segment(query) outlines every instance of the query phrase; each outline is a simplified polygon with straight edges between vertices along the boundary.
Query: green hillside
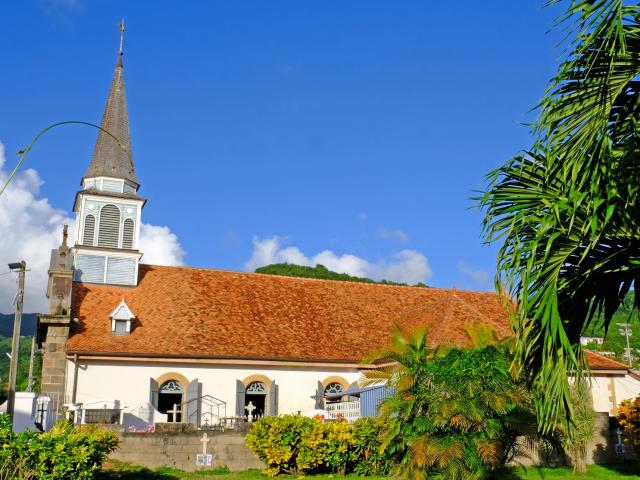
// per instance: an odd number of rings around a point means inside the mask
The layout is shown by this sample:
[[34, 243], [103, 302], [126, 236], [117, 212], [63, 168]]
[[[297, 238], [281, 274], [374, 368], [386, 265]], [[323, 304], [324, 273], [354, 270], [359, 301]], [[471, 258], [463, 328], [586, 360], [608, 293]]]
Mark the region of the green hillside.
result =
[[[303, 266], [292, 264], [281, 263], [277, 264], [273, 264], [258, 268], [254, 271], [257, 273], [286, 276], [322, 279], [366, 283], [381, 284], [403, 286], [408, 286], [408, 284], [385, 280], [375, 281], [369, 278], [352, 276], [347, 274], [334, 272], [319, 264], [314, 267]], [[423, 287], [428, 287], [423, 283], [419, 283], [412, 286]]]
[[595, 337], [605, 337], [604, 343], [600, 346], [592, 344], [587, 347], [593, 350], [608, 351], [616, 352], [615, 359], [624, 363], [628, 363], [624, 354], [626, 346], [626, 339], [624, 335], [622, 326], [628, 324], [632, 332], [630, 339], [630, 346], [632, 351], [634, 368], [640, 369], [640, 324], [637, 311], [632, 313], [632, 308], [634, 296], [634, 292], [630, 292], [626, 297], [623, 304], [614, 315], [609, 327], [609, 331], [605, 334], [601, 319], [597, 319], [594, 325], [588, 327], [583, 333], [584, 336]]
[[[20, 338], [20, 343], [18, 363], [18, 373], [16, 387], [17, 392], [26, 390], [28, 383], [28, 372], [32, 337], [24, 336]], [[10, 361], [7, 353], [11, 352], [11, 337], [0, 336], [0, 404], [6, 400], [6, 394], [9, 375], [9, 365]], [[38, 391], [41, 368], [41, 361], [37, 348], [34, 363], [34, 376], [37, 377], [36, 383], [34, 390]]]

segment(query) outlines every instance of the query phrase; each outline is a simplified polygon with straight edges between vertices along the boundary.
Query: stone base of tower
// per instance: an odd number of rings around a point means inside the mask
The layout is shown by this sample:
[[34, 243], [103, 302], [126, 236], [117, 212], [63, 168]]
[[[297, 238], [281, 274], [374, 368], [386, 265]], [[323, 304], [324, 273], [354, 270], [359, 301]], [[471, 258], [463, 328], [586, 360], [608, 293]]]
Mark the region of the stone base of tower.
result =
[[47, 315], [41, 314], [38, 318], [38, 325], [37, 340], [42, 352], [41, 394], [51, 397], [51, 411], [56, 413], [65, 402], [66, 368], [66, 354], [65, 345], [69, 337], [70, 325], [70, 315]]

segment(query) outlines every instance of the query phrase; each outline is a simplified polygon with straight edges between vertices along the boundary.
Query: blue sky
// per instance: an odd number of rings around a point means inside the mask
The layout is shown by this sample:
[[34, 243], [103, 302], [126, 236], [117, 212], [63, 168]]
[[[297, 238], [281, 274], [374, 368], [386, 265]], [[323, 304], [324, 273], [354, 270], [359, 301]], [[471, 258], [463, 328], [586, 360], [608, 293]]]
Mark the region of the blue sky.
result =
[[[486, 289], [494, 269], [496, 248], [481, 245], [481, 212], [471, 209], [473, 190], [482, 188], [485, 174], [531, 143], [527, 122], [557, 64], [556, 38], [546, 33], [559, 9], [541, 8], [542, 0], [476, 2], [374, 1], [212, 1], [208, 2], [47, 0], [2, 3], [3, 72], [0, 78], [0, 140], [6, 147], [7, 168], [16, 162], [15, 150], [27, 144], [39, 129], [55, 121], [75, 119], [99, 122], [117, 56], [118, 22], [124, 15], [127, 26], [124, 62], [134, 154], [142, 195], [149, 199], [143, 221], [170, 228], [186, 253], [183, 260], [187, 265], [242, 270], [264, 241], [276, 241], [275, 250], [295, 249], [309, 260], [329, 249], [338, 259], [347, 254], [381, 267], [393, 265], [403, 249], [425, 256], [430, 266], [425, 278], [433, 286]], [[74, 195], [92, 153], [96, 132], [87, 127], [65, 127], [49, 133], [36, 147], [27, 162], [44, 182], [35, 196], [70, 214]]]

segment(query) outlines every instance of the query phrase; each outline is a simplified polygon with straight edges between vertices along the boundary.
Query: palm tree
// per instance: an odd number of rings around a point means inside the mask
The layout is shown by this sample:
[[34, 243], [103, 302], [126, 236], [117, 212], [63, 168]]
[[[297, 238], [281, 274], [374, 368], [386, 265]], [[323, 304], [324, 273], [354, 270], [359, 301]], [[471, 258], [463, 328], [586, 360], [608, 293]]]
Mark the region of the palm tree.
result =
[[524, 433], [536, 433], [536, 424], [532, 409], [526, 409], [530, 399], [527, 390], [513, 380], [509, 372], [510, 362], [505, 345], [491, 340], [494, 336], [476, 329], [469, 337], [480, 341], [482, 345], [470, 349], [450, 348], [430, 349], [426, 330], [419, 330], [411, 335], [398, 328], [393, 331], [391, 347], [370, 356], [365, 362], [377, 362], [382, 364], [379, 368], [365, 373], [370, 384], [384, 382], [395, 392], [382, 403], [380, 414], [386, 421], [382, 436], [382, 447], [397, 459], [396, 473], [403, 478], [444, 478], [448, 479], [471, 478], [485, 478], [509, 470], [504, 466], [519, 454], [517, 438]]
[[[640, 5], [623, 5], [622, 0], [573, 0], [559, 22], [571, 25], [567, 54], [540, 105], [540, 117], [534, 127], [535, 140], [532, 148], [510, 160], [489, 175], [489, 187], [479, 201], [485, 211], [484, 230], [487, 242], [500, 242], [496, 286], [501, 292], [504, 284], [509, 295], [518, 304], [514, 312], [518, 363], [531, 383], [543, 393], [536, 405], [540, 423], [545, 430], [552, 429], [560, 412], [571, 414], [571, 399], [568, 376], [585, 374], [578, 337], [593, 321], [603, 321], [606, 330], [614, 313], [640, 278], [640, 122]], [[640, 308], [640, 295], [635, 295], [634, 309]]]
[[570, 386], [573, 413], [570, 420], [563, 418], [558, 427], [561, 438], [562, 447], [570, 457], [573, 465], [574, 472], [583, 473], [587, 473], [587, 464], [589, 449], [591, 443], [596, 432], [595, 415], [589, 382], [585, 379], [579, 379]]

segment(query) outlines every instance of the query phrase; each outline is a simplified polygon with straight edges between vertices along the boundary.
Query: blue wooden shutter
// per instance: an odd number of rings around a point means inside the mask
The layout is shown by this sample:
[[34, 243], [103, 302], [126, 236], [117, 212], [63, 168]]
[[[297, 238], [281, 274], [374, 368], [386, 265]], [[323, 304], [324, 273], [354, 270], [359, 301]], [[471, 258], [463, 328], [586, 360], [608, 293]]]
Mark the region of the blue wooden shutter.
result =
[[244, 417], [245, 396], [246, 396], [245, 392], [246, 390], [244, 384], [241, 380], [236, 380], [236, 417]]
[[321, 381], [318, 381], [316, 394], [315, 403], [315, 408], [318, 409], [324, 409], [324, 387]]
[[268, 409], [267, 416], [278, 416], [278, 387], [274, 380], [271, 384], [269, 394], [269, 405]]
[[152, 378], [150, 378], [150, 394], [149, 401], [153, 408], [157, 409], [158, 407], [158, 394], [159, 388], [158, 384], [156, 380]]
[[196, 378], [188, 384], [186, 402], [186, 417], [183, 421], [194, 424], [198, 427], [200, 426], [201, 414], [201, 407], [200, 403], [202, 395], [201, 394], [201, 385]]

